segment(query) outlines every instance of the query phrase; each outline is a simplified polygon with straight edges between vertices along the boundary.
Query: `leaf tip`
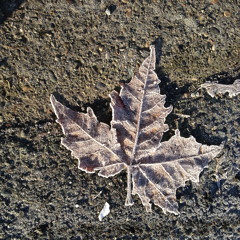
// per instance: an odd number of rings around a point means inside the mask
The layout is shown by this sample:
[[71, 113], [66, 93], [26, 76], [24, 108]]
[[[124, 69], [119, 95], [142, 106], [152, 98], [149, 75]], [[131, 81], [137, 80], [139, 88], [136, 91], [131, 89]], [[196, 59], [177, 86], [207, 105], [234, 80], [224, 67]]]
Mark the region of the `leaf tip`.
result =
[[95, 117], [96, 119], [96, 117], [92, 108], [91, 107], [87, 107], [87, 113], [89, 117]]
[[[55, 114], [57, 117], [58, 119], [59, 117], [59, 113], [57, 105], [61, 104], [58, 102], [53, 94], [51, 94], [50, 97], [50, 101]], [[56, 122], [58, 122], [57, 119]]]
[[150, 47], [150, 50], [151, 54], [154, 50], [155, 52], [155, 46], [154, 45], [150, 45], [149, 49]]
[[178, 136], [180, 136], [180, 132], [179, 129], [176, 129], [175, 131], [175, 135]]
[[53, 94], [51, 94], [50, 97], [50, 101], [53, 107], [54, 107], [56, 100]]

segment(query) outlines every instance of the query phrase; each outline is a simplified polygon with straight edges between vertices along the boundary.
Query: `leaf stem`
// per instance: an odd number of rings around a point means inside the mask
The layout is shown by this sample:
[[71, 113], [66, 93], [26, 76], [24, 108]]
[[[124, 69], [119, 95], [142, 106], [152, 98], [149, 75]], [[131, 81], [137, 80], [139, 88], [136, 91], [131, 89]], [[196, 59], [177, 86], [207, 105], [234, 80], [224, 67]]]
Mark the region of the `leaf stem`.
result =
[[132, 198], [131, 194], [132, 190], [131, 179], [132, 171], [132, 167], [131, 165], [127, 167], [127, 196], [125, 202], [125, 206], [132, 206], [134, 204]]

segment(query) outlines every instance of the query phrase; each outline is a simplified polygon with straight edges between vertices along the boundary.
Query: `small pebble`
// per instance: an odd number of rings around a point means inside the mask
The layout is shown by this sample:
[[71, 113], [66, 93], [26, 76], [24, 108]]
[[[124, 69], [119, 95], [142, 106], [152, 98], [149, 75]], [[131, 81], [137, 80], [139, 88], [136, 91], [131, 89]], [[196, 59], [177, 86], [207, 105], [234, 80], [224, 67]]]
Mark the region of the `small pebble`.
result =
[[228, 11], [225, 11], [224, 14], [225, 17], [230, 17], [231, 15], [232, 14]]
[[97, 89], [101, 90], [105, 89], [106, 85], [105, 84], [101, 82], [97, 82], [95, 86]]

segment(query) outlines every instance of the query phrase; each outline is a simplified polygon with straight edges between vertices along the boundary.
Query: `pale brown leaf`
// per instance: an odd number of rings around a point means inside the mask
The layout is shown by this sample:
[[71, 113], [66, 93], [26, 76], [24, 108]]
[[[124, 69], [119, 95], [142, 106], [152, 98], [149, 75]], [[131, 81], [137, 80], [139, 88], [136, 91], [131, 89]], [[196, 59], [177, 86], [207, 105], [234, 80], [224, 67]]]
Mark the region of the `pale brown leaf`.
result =
[[53, 95], [51, 95], [51, 101], [54, 111], [57, 116], [57, 121], [62, 127], [65, 137], [61, 141], [62, 144], [71, 151], [73, 156], [79, 159], [79, 169], [91, 173], [99, 169], [99, 175], [106, 177], [113, 176], [118, 173], [123, 169], [126, 168], [126, 164], [121, 159], [122, 152], [120, 144], [117, 142], [116, 129], [110, 127], [104, 123], [99, 123], [91, 108], [87, 108], [87, 114], [76, 112], [66, 107], [57, 101]]
[[155, 72], [155, 49], [152, 45], [150, 55], [141, 65], [139, 71], [128, 84], [124, 84], [119, 94], [114, 90], [110, 95], [113, 118], [111, 122], [111, 127], [103, 123], [98, 122], [91, 108], [87, 108], [87, 113], [81, 113], [75, 112], [61, 104], [51, 95], [51, 102], [58, 119], [57, 121], [62, 127], [65, 137], [62, 141], [63, 145], [71, 150], [73, 156], [79, 159], [79, 168], [87, 172], [92, 172], [99, 170], [98, 175], [106, 177], [113, 176], [118, 173], [123, 169], [127, 169], [127, 195], [125, 205], [128, 206], [133, 204], [131, 194], [137, 194], [140, 198], [147, 211], [151, 211], [151, 202], [162, 208], [164, 213], [170, 212], [178, 215], [178, 206], [176, 200], [176, 189], [184, 185], [186, 181], [190, 180], [195, 182], [199, 182], [199, 175], [210, 159], [214, 158], [221, 150], [222, 146], [211, 146], [203, 145], [197, 142], [194, 137], [184, 138], [180, 136], [180, 132], [176, 130], [175, 135], [169, 140], [161, 143], [162, 136], [168, 129], [168, 125], [164, 123], [167, 116], [172, 110], [172, 107], [164, 107], [165, 101], [165, 95], [160, 95], [159, 85], [160, 81]]

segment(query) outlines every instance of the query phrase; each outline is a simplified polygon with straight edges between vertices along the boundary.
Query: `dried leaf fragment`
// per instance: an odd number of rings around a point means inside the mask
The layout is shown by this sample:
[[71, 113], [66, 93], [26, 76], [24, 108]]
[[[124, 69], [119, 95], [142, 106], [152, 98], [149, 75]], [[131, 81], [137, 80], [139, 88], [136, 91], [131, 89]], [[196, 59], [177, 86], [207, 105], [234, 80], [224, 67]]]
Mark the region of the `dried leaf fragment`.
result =
[[103, 218], [107, 216], [110, 212], [110, 206], [108, 202], [106, 202], [98, 217], [100, 222], [101, 221], [102, 221]]
[[210, 96], [213, 97], [215, 97], [217, 95], [222, 95], [228, 92], [230, 97], [232, 97], [237, 96], [240, 92], [240, 79], [236, 79], [233, 84], [228, 85], [215, 83], [207, 83], [201, 84], [201, 87], [199, 88], [205, 88]]
[[124, 169], [127, 169], [127, 194], [125, 205], [130, 207], [133, 203], [131, 194], [137, 194], [140, 198], [147, 211], [151, 211], [151, 203], [161, 207], [164, 213], [169, 212], [178, 214], [178, 205], [176, 201], [176, 189], [185, 185], [186, 181], [190, 180], [195, 182], [199, 182], [199, 175], [210, 159], [214, 158], [221, 150], [223, 146], [209, 146], [198, 143], [194, 137], [185, 138], [180, 136], [179, 130], [175, 130], [175, 135], [169, 140], [161, 143], [163, 133], [168, 130], [168, 125], [164, 123], [167, 116], [172, 110], [172, 107], [165, 107], [165, 95], [160, 95], [160, 90], [158, 85], [160, 82], [155, 72], [155, 48], [151, 46], [150, 56], [146, 58], [140, 67], [138, 72], [128, 84], [124, 84], [119, 94], [114, 90], [110, 95], [111, 100], [112, 116], [111, 127], [98, 121], [91, 108], [87, 108], [87, 113], [83, 113], [75, 112], [58, 102], [52, 94], [51, 101], [54, 111], [57, 116], [57, 121], [62, 127], [65, 138], [62, 139], [62, 144], [71, 151], [73, 156], [79, 160], [79, 168], [84, 171], [91, 173], [99, 170], [98, 175], [105, 177], [114, 176]]

